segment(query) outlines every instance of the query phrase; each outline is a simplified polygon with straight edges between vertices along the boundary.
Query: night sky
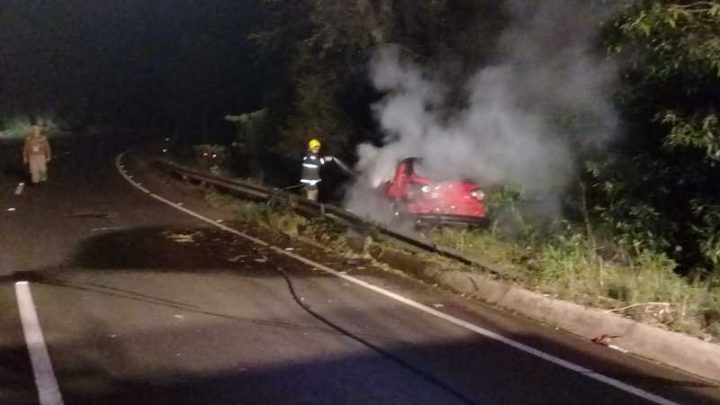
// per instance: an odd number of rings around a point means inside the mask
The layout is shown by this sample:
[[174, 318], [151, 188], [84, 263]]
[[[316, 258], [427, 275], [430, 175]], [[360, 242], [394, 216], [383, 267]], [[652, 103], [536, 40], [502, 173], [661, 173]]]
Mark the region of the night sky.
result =
[[257, 54], [248, 38], [261, 19], [260, 0], [44, 0], [3, 0], [0, 9], [0, 111], [3, 115], [52, 113], [66, 121], [78, 124], [97, 122], [122, 126], [199, 126], [204, 115], [216, 120], [226, 114], [252, 110], [261, 104], [262, 69], [257, 59]]

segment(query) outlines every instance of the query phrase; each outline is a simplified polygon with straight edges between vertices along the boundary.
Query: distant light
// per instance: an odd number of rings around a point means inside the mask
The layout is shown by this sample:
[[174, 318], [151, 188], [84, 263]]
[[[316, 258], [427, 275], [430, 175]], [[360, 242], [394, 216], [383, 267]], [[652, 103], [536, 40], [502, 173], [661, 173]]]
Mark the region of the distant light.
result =
[[8, 208], [7, 211], [12, 212], [16, 211], [16, 208]]

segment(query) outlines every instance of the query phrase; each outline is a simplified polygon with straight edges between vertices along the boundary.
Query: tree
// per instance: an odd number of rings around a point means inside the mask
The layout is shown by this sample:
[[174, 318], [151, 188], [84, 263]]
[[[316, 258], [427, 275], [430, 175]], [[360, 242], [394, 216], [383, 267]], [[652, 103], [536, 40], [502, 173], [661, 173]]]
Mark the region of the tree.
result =
[[[416, 60], [429, 63], [442, 60], [454, 60], [453, 66], [437, 65], [452, 74], [467, 75], [479, 60], [488, 58], [492, 36], [498, 33], [503, 21], [501, 9], [496, 2], [486, 0], [265, 0], [268, 12], [264, 29], [254, 35], [268, 65], [274, 71], [268, 101], [273, 119], [279, 126], [274, 132], [282, 135], [275, 141], [281, 150], [297, 153], [309, 136], [322, 136], [333, 151], [351, 158], [356, 144], [362, 141], [379, 141], [370, 106], [379, 96], [370, 86], [367, 68], [369, 60], [379, 45], [394, 44]], [[476, 24], [481, 15], [488, 24]]]
[[628, 134], [616, 148], [616, 155], [604, 164], [604, 170], [593, 169], [597, 207], [605, 222], [621, 234], [633, 229], [635, 243], [668, 250], [688, 269], [717, 267], [720, 249], [716, 235], [720, 229], [720, 193], [717, 186], [720, 176], [717, 165], [720, 160], [720, 127], [717, 114], [720, 104], [720, 1], [666, 1], [654, 0], [631, 2], [608, 29], [609, 47], [612, 56], [624, 63], [623, 85], [619, 94], [619, 104], [628, 128]]

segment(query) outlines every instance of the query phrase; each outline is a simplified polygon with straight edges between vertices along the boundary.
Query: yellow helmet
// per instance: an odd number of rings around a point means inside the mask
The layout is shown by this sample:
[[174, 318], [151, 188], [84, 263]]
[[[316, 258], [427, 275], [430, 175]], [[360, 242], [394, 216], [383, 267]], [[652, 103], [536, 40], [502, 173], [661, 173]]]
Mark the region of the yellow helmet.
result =
[[308, 145], [309, 149], [314, 149], [319, 148], [321, 147], [321, 143], [320, 141], [316, 139], [313, 139], [309, 141]]

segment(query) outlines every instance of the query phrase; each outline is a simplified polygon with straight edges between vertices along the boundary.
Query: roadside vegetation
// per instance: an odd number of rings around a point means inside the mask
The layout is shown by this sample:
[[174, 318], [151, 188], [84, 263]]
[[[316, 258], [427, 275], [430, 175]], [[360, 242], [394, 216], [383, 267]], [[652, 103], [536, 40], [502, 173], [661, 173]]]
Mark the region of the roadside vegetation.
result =
[[[594, 23], [602, 27], [594, 52], [616, 63], [619, 82], [610, 97], [622, 123], [611, 144], [601, 149], [590, 149], [576, 157], [574, 182], [561, 192], [562, 206], [551, 222], [566, 221], [583, 230], [585, 238], [609, 240], [633, 256], [650, 251], [676, 262], [675, 272], [689, 278], [711, 278], [720, 271], [720, 134], [720, 1], [627, 0], [611, 2], [596, 0], [597, 5], [614, 4], [613, 11]], [[372, 104], [383, 97], [369, 85], [366, 67], [374, 49], [386, 43], [398, 45], [409, 58], [442, 71], [441, 62], [450, 58], [461, 83], [464, 73], [491, 62], [497, 56], [492, 44], [509, 20], [501, 2], [472, 1], [394, 2], [387, 1], [345, 0], [329, 5], [324, 1], [308, 0], [293, 2], [266, 1], [266, 27], [254, 35], [264, 61], [271, 67], [275, 97], [268, 99], [266, 133], [257, 133], [265, 147], [302, 153], [308, 134], [322, 134], [328, 152], [354, 161], [356, 145], [361, 142], [383, 142], [372, 114]], [[557, 137], [571, 137], [584, 129], [581, 116], [565, 116], [559, 113], [545, 118], [559, 124]], [[517, 208], [521, 215], [527, 215], [516, 201], [504, 197], [497, 206], [503, 209]]]
[[459, 250], [470, 255], [477, 254], [510, 269], [513, 281], [555, 297], [603, 309], [638, 320], [654, 324], [665, 325], [670, 329], [708, 338], [720, 339], [720, 278], [699, 276], [692, 278], [676, 273], [677, 264], [665, 254], [646, 250], [630, 254], [625, 252], [610, 253], [611, 248], [594, 246], [582, 233], [569, 227], [564, 230], [556, 230], [541, 240], [514, 236], [501, 235], [491, 230], [468, 230], [438, 229], [428, 232], [428, 236], [436, 242]]

